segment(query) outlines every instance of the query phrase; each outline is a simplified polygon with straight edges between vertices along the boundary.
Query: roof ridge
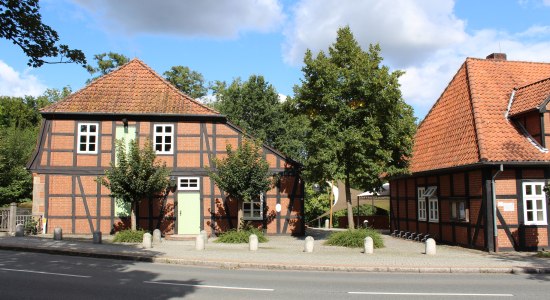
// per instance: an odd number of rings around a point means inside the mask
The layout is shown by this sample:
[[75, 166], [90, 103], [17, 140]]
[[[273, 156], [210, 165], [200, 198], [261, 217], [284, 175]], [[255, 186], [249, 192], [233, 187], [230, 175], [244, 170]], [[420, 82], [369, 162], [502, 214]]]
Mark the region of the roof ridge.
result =
[[531, 61], [511, 60], [499, 60], [483, 58], [469, 57], [467, 57], [466, 60], [471, 60], [487, 62], [509, 63], [515, 63], [530, 64], [545, 65], [549, 65], [550, 63], [550, 62], [541, 62]]
[[479, 161], [483, 161], [487, 159], [483, 137], [482, 139], [484, 129], [482, 119], [479, 115], [478, 108], [478, 103], [477, 99], [478, 98], [474, 99], [474, 92], [472, 91], [471, 78], [470, 78], [473, 73], [471, 74], [468, 66], [471, 60], [470, 58], [465, 61], [465, 66], [467, 86], [472, 112], [473, 117], [474, 129], [478, 151], [478, 157]]
[[139, 59], [135, 58], [131, 60], [135, 60], [139, 63], [155, 76], [160, 79], [163, 83], [173, 90], [181, 95], [188, 100], [192, 101], [196, 104], [201, 106], [217, 114], [221, 114], [221, 113], [212, 108], [205, 105], [199, 102], [199, 101], [184, 93], [178, 89], [171, 83], [159, 74], [149, 66]]
[[545, 78], [529, 84], [528, 84], [520, 87], [514, 88], [518, 91], [522, 89], [528, 88], [528, 87], [536, 85], [546, 81], [550, 80], [550, 77], [546, 78]]

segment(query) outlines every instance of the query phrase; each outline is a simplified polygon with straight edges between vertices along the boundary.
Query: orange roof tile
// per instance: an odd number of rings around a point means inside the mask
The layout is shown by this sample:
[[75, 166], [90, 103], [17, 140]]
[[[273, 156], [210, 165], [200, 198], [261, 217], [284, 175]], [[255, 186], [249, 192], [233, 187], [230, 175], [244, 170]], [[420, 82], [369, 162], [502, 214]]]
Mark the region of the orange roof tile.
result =
[[550, 78], [547, 78], [532, 84], [519, 88], [515, 93], [509, 115], [514, 116], [528, 111], [540, 109], [542, 105], [546, 102], [550, 94]]
[[417, 172], [468, 165], [480, 162], [505, 162], [550, 161], [550, 154], [546, 154], [532, 144], [526, 136], [521, 133], [505, 115], [513, 89], [550, 77], [550, 64], [486, 59], [467, 58], [438, 100], [434, 105], [417, 130], [410, 168], [411, 172]]
[[219, 115], [219, 113], [184, 94], [138, 59], [132, 59], [131, 61], [108, 74], [97, 79], [82, 89], [70, 95], [63, 100], [47, 107], [42, 110], [43, 113], [72, 113], [145, 114], [176, 114], [205, 115]]

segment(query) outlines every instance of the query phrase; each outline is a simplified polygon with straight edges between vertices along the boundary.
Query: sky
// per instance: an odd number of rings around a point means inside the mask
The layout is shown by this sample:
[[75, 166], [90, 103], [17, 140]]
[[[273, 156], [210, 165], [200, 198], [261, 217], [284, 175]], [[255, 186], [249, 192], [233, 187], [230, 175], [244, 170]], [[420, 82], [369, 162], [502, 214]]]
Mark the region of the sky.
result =
[[[140, 59], [160, 74], [177, 65], [186, 66], [202, 74], [207, 82], [218, 80], [230, 82], [239, 77], [244, 80], [253, 75], [262, 75], [283, 95], [293, 96], [293, 86], [301, 84], [304, 52], [309, 49], [316, 53], [327, 50], [335, 40], [338, 27], [349, 26], [363, 49], [374, 43], [380, 44], [383, 61], [392, 71], [401, 70], [406, 73], [399, 79], [404, 100], [414, 108], [415, 116], [421, 121], [467, 57], [483, 58], [494, 52], [505, 52], [510, 60], [550, 62], [550, 0], [271, 0], [115, 0], [44, 0], [39, 3], [42, 21], [58, 32], [61, 43], [84, 52], [89, 63], [93, 63], [93, 55], [111, 51]], [[74, 92], [82, 88], [91, 76], [82, 66], [74, 64], [56, 64], [33, 68], [27, 66], [28, 59], [18, 47], [8, 40], [0, 39], [0, 95], [7, 96], [41, 95], [47, 88], [71, 87]]]

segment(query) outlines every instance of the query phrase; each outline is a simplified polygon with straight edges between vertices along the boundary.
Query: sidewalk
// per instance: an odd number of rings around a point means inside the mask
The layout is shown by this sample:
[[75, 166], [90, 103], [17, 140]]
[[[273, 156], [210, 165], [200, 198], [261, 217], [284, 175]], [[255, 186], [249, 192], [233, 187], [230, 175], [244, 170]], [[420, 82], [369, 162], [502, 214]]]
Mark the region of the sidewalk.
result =
[[135, 244], [112, 244], [109, 236], [104, 237], [103, 244], [92, 244], [91, 237], [77, 237], [65, 236], [64, 241], [54, 241], [51, 236], [25, 237], [0, 237], [0, 249], [5, 250], [30, 251], [47, 253], [152, 262], [225, 268], [256, 268], [265, 269], [364, 272], [462, 273], [550, 273], [550, 258], [536, 258], [533, 253], [514, 252], [506, 253], [490, 253], [458, 247], [442, 245], [437, 245], [437, 254], [433, 256], [424, 255], [424, 243], [399, 239], [384, 235], [385, 248], [377, 249], [370, 255], [361, 253], [362, 249], [354, 249], [322, 245], [327, 232], [319, 229], [312, 229], [308, 233], [316, 238], [314, 253], [303, 253], [304, 239], [284, 236], [269, 236], [269, 242], [260, 244], [258, 251], [248, 251], [248, 244], [224, 244], [212, 243], [213, 239], [209, 240], [204, 251], [195, 250], [194, 241], [181, 241], [163, 240], [161, 244], [156, 244], [149, 250]]

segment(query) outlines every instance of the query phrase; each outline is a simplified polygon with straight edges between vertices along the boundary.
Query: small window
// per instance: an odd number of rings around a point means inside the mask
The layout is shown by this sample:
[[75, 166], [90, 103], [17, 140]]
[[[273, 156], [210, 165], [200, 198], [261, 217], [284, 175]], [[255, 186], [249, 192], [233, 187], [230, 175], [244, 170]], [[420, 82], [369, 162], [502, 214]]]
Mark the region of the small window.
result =
[[154, 127], [154, 148], [157, 154], [173, 154], [173, 124], [155, 124]]
[[78, 123], [78, 146], [77, 153], [86, 154], [97, 154], [98, 132], [98, 123]]
[[437, 187], [435, 186], [428, 187], [420, 187], [417, 189], [418, 193], [418, 220], [425, 221], [427, 216], [429, 222], [439, 222], [439, 210], [438, 199], [436, 195]]
[[469, 220], [468, 211], [465, 199], [452, 199], [450, 202], [450, 212], [451, 210], [450, 219], [453, 221], [463, 222], [467, 222]]
[[244, 202], [242, 203], [243, 213], [243, 219], [246, 220], [263, 220], [263, 194], [261, 194], [259, 198], [249, 202]]
[[426, 201], [424, 195], [425, 188], [421, 187], [419, 187], [418, 190], [418, 220], [422, 221], [426, 221]]
[[527, 225], [547, 225], [546, 206], [546, 196], [544, 190], [545, 182], [524, 182], [523, 185], [524, 218], [524, 223]]
[[178, 190], [200, 190], [199, 181], [199, 177], [180, 177], [178, 183]]

